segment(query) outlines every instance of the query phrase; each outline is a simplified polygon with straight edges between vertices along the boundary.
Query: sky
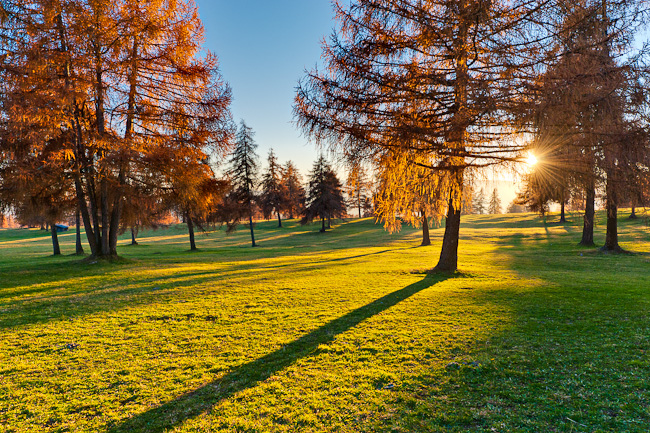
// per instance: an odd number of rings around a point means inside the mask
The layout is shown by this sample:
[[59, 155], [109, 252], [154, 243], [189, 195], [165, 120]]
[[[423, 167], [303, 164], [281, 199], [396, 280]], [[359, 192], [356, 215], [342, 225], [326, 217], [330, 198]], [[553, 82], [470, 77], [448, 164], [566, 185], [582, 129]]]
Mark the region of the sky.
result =
[[292, 105], [298, 80], [305, 75], [305, 69], [312, 69], [321, 60], [321, 40], [330, 35], [334, 26], [333, 11], [329, 0], [196, 0], [205, 29], [206, 42], [205, 47], [218, 56], [222, 74], [231, 87], [233, 94], [232, 112], [236, 123], [243, 119], [255, 131], [260, 159], [264, 163], [270, 149], [273, 149], [281, 162], [294, 161], [303, 174], [307, 174], [318, 154], [317, 148], [307, 140], [293, 124]]

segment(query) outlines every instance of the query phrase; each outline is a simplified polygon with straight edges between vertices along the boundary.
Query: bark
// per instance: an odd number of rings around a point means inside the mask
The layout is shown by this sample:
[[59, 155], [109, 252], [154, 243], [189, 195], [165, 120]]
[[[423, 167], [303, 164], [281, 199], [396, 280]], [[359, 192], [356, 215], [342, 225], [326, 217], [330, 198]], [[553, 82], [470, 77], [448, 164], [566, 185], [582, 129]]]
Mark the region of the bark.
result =
[[602, 249], [604, 252], [621, 252], [622, 250], [618, 243], [618, 219], [617, 196], [614, 181], [608, 176], [606, 189], [607, 195], [606, 205], [607, 223], [607, 228], [605, 244]]
[[561, 208], [560, 223], [566, 223], [565, 208], [565, 202], [564, 199], [561, 203]]
[[249, 224], [251, 236], [252, 243], [252, 247], [256, 247], [256, 245], [254, 233], [253, 222], [252, 218], [252, 214], [249, 214]]
[[278, 223], [278, 227], [281, 228], [282, 228], [282, 223], [281, 216], [279, 212], [277, 212]]
[[132, 240], [131, 245], [138, 245], [138, 243], [136, 239], [136, 231], [134, 227], [131, 227], [131, 236]]
[[323, 217], [321, 218], [322, 222], [322, 226], [320, 230], [321, 233], [325, 233], [326, 231], [325, 218]]
[[82, 217], [87, 239], [91, 250], [91, 255], [95, 257], [99, 255], [99, 246], [94, 228], [91, 222], [91, 218], [85, 196], [79, 176], [75, 175], [75, 185], [77, 196], [77, 201]]
[[632, 205], [631, 212], [629, 219], [631, 219], [633, 220], [638, 218], [636, 214], [636, 206], [634, 205]]
[[80, 227], [81, 223], [80, 210], [78, 205], [77, 204], [76, 216], [75, 214], [76, 232], [76, 255], [83, 255], [84, 251], [81, 239], [81, 232]]
[[595, 185], [593, 180], [586, 189], [586, 197], [584, 221], [582, 239], [579, 245], [588, 246], [594, 246], [594, 229], [595, 207]]
[[429, 224], [428, 219], [426, 215], [426, 213], [423, 209], [422, 214], [423, 239], [421, 246], [427, 246], [431, 245], [429, 229]]
[[196, 251], [197, 249], [195, 241], [194, 223], [190, 215], [188, 214], [185, 219], [187, 224], [189, 235], [191, 251]]
[[53, 247], [53, 255], [56, 256], [61, 255], [60, 245], [59, 245], [57, 229], [54, 222], [51, 225], [50, 223], [52, 241]]
[[456, 209], [454, 205], [454, 200], [452, 196], [449, 201], [448, 213], [447, 213], [445, 230], [440, 258], [438, 263], [434, 270], [444, 272], [453, 272], [457, 271], [458, 257], [459, 232], [461, 219], [461, 209]]

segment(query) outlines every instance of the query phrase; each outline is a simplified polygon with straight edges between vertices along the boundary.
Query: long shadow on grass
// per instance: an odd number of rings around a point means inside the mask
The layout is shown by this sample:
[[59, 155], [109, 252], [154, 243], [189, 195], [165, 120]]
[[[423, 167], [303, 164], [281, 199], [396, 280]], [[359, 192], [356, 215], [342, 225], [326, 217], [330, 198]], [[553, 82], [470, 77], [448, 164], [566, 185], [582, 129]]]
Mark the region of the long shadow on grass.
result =
[[259, 382], [265, 380], [301, 359], [309, 356], [319, 345], [331, 342], [338, 335], [356, 326], [365, 320], [383, 312], [423, 290], [450, 278], [442, 275], [428, 275], [423, 280], [391, 293], [326, 324], [273, 352], [239, 367], [222, 377], [174, 400], [140, 414], [109, 430], [110, 433], [145, 431], [151, 433], [161, 433], [176, 426], [209, 410], [220, 402], [246, 389], [253, 387]]

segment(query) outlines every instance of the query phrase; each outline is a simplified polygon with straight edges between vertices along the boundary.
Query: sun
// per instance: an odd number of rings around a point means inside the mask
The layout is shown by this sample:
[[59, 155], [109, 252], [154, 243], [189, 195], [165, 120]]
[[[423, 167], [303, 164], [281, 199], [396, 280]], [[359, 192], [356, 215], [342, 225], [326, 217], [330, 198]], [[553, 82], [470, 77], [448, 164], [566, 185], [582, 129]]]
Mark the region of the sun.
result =
[[530, 153], [526, 160], [526, 164], [530, 167], [532, 168], [533, 167], [538, 163], [538, 159], [534, 154]]

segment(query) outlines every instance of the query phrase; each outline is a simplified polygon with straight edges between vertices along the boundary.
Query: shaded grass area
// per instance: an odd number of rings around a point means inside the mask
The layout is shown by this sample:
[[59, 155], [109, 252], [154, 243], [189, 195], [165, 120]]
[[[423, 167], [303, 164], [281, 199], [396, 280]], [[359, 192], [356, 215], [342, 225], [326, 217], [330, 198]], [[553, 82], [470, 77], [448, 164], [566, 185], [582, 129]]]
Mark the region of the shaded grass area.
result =
[[[648, 228], [643, 220], [621, 220], [622, 245], [637, 255], [607, 256], [577, 246], [581, 225], [577, 215], [565, 226], [529, 214], [463, 217], [460, 274], [444, 277], [425, 274], [436, 263], [443, 230], [432, 230], [433, 247], [417, 248], [419, 232], [408, 229], [393, 237], [369, 220], [349, 220], [323, 236], [316, 226], [301, 227], [294, 221], [278, 230], [273, 222], [258, 225], [261, 248], [250, 249], [245, 230], [230, 237], [219, 231], [199, 239], [200, 253], [189, 253], [184, 227], [142, 233], [139, 246], [119, 246], [124, 262], [89, 264], [72, 257], [49, 258], [49, 238], [38, 231], [0, 231], [0, 431], [108, 431], [112, 432], [215, 431], [421, 431], [444, 432], [485, 431], [648, 431], [650, 427], [650, 255]], [[74, 236], [61, 238], [64, 254], [74, 253]]]

